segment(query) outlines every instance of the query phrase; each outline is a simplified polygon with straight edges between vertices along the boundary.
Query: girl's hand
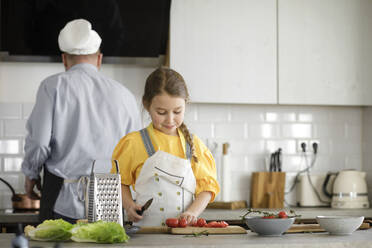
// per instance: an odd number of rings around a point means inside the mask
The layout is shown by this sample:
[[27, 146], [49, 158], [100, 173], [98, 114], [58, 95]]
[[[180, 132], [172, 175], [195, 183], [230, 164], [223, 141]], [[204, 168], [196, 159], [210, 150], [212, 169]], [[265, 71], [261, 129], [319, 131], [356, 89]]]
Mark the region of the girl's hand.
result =
[[128, 216], [128, 221], [136, 222], [140, 221], [143, 217], [143, 216], [137, 214], [136, 210], [141, 210], [141, 206], [137, 204], [133, 203], [133, 204], [126, 208], [127, 218]]
[[197, 221], [197, 216], [193, 213], [189, 211], [186, 211], [180, 215], [180, 219], [184, 218], [185, 220], [186, 218], [187, 224], [188, 225], [192, 225], [196, 223]]

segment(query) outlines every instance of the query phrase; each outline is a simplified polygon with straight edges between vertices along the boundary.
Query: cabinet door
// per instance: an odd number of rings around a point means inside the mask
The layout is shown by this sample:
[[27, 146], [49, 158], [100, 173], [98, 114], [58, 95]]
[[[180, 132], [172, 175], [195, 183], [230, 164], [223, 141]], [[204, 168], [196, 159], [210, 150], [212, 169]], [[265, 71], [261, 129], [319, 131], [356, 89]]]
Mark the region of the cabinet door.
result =
[[201, 0], [178, 0], [172, 1], [170, 25], [170, 66], [181, 73], [184, 77], [189, 88], [191, 101], [196, 102], [239, 103], [277, 103], [276, 46], [276, 0]]
[[348, 105], [372, 105], [372, 28], [372, 1], [367, 0], [278, 0], [278, 46], [279, 104], [315, 104]]

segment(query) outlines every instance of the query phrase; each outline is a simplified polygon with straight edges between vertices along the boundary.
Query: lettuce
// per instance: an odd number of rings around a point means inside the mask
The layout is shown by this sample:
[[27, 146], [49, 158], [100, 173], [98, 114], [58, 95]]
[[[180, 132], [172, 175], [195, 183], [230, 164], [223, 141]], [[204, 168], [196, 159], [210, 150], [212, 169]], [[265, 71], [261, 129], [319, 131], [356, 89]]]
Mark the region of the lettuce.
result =
[[70, 231], [73, 227], [73, 225], [68, 222], [61, 219], [56, 219], [58, 220], [46, 220], [35, 228], [32, 228], [28, 230], [27, 236], [34, 240], [45, 241], [65, 241], [70, 239], [71, 237], [71, 233]]
[[78, 242], [84, 242], [105, 243], [121, 243], [129, 241], [129, 236], [125, 232], [124, 228], [119, 224], [115, 222], [98, 221], [98, 222], [83, 224], [76, 224], [71, 230], [72, 235], [71, 240]]

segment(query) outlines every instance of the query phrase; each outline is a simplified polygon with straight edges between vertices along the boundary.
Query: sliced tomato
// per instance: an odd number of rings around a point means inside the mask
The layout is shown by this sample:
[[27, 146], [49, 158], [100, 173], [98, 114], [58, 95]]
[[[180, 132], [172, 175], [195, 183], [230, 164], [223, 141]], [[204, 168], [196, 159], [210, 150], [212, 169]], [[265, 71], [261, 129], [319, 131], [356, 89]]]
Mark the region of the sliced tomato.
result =
[[220, 222], [221, 227], [224, 227], [222, 228], [229, 226], [229, 224], [227, 222], [223, 221]]
[[166, 225], [169, 227], [178, 227], [179, 223], [179, 220], [176, 218], [170, 218], [166, 219]]
[[288, 218], [288, 216], [285, 211], [282, 211], [278, 213], [278, 217], [281, 218]]
[[266, 219], [272, 219], [276, 217], [273, 215], [267, 215], [269, 216], [264, 216], [261, 218]]
[[204, 227], [207, 223], [205, 219], [201, 218], [199, 218], [196, 223], [197, 223], [197, 226], [200, 227]]
[[180, 218], [182, 219], [179, 219], [178, 223], [178, 227], [186, 227], [187, 225], [187, 220], [184, 218]]

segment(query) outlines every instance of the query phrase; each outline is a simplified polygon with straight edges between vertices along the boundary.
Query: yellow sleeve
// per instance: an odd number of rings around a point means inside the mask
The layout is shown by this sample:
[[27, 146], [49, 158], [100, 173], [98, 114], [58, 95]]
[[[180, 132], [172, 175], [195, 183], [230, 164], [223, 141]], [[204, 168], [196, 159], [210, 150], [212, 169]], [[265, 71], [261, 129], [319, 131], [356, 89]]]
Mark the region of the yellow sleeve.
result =
[[[137, 175], [137, 171], [142, 164], [136, 155], [138, 152], [137, 146], [138, 142], [137, 140], [139, 135], [138, 132], [132, 132], [121, 139], [115, 148], [112, 156], [112, 160], [116, 160], [119, 162], [119, 166], [121, 178], [121, 183], [127, 185], [134, 185], [136, 180]], [[111, 173], [115, 173], [117, 171], [113, 163]]]
[[212, 193], [212, 197], [210, 202], [213, 202], [216, 196], [220, 191], [220, 187], [218, 183], [217, 178], [216, 166], [215, 161], [210, 151], [200, 139], [194, 135], [193, 140], [194, 142], [196, 155], [198, 159], [198, 161], [196, 164], [194, 160], [192, 165], [194, 173], [196, 180], [196, 189], [195, 194], [197, 195], [204, 191], [208, 191]]

